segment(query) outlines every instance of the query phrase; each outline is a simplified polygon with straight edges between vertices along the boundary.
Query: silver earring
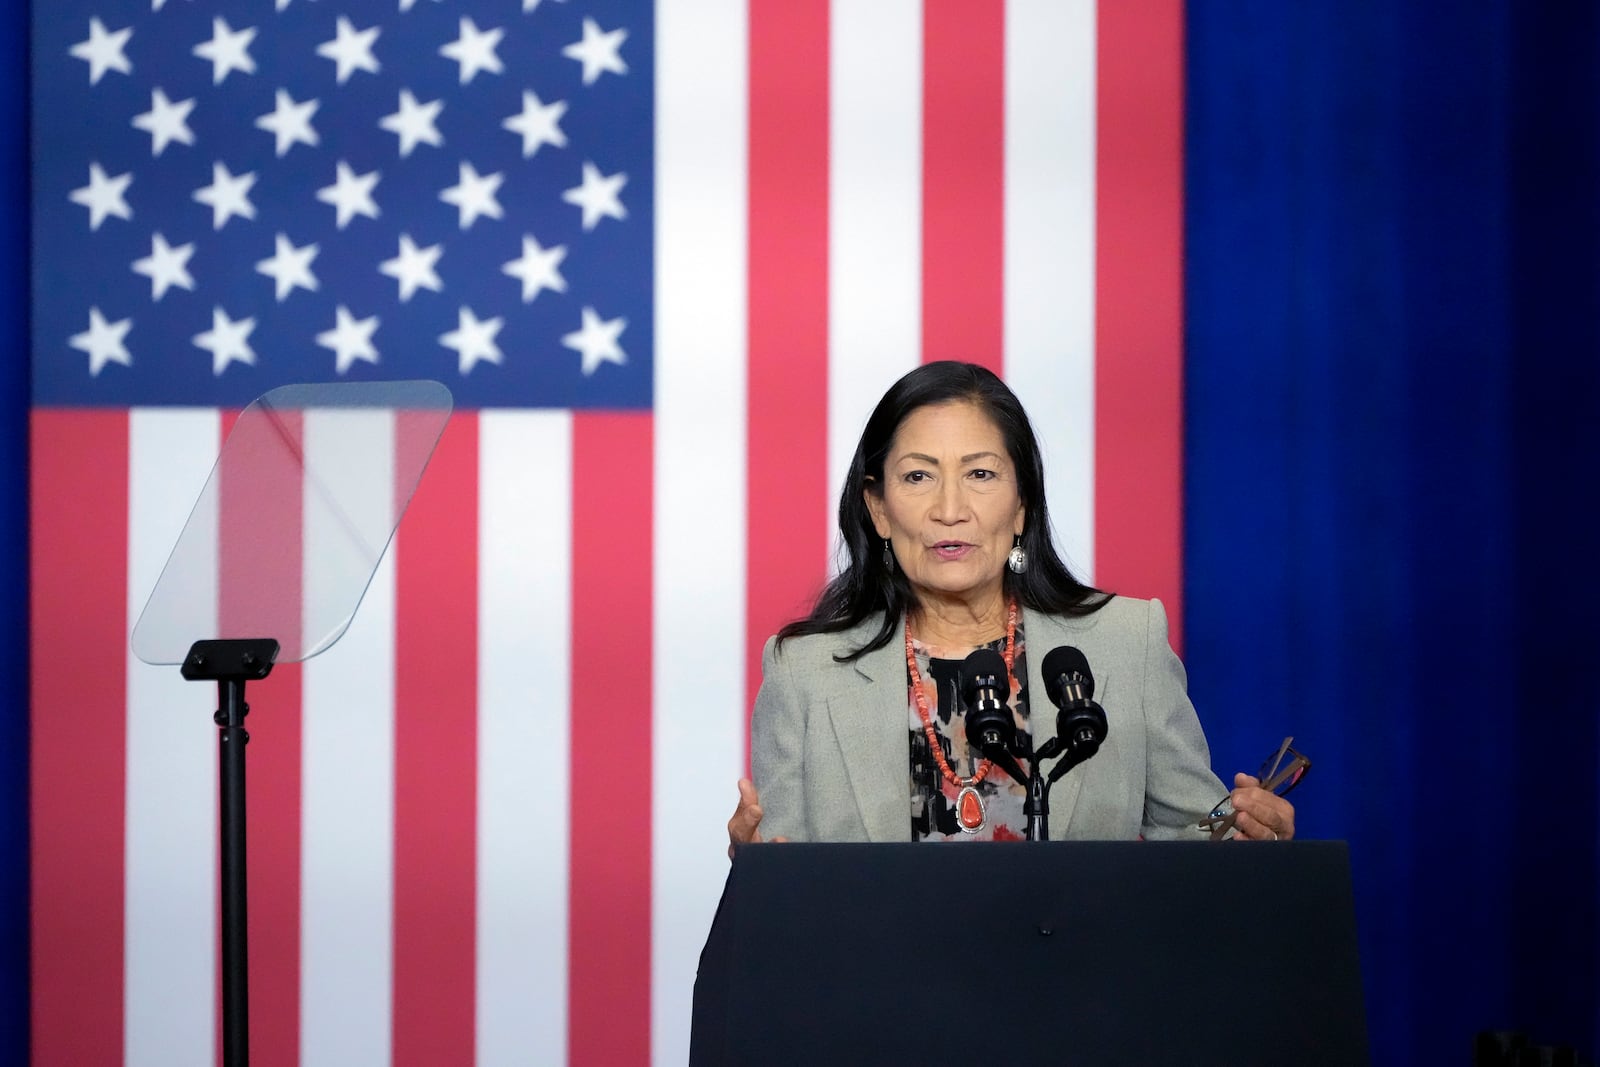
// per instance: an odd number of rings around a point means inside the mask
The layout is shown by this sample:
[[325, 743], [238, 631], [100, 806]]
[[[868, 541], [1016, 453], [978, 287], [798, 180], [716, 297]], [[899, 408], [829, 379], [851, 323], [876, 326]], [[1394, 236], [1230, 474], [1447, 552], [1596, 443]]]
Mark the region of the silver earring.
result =
[[883, 542], [882, 558], [885, 569], [892, 572], [894, 569], [894, 557], [892, 551], [890, 539], [885, 538]]
[[1021, 547], [1019, 535], [1007, 558], [1007, 564], [1012, 573], [1021, 574], [1026, 571], [1028, 559], [1026, 551]]

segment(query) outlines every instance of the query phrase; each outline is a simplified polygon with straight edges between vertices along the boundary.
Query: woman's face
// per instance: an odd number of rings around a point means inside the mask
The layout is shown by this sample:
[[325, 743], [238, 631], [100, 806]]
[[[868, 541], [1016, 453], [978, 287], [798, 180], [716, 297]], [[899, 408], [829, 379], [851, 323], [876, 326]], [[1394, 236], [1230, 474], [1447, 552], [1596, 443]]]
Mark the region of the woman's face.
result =
[[979, 407], [962, 400], [916, 408], [900, 426], [885, 461], [883, 485], [868, 487], [864, 496], [878, 535], [890, 539], [898, 566], [904, 571], [920, 601], [959, 600], [984, 610], [990, 597], [998, 604], [1003, 586], [1003, 570], [1015, 537], [1023, 531], [1025, 512], [1019, 493], [1015, 468], [998, 427]]

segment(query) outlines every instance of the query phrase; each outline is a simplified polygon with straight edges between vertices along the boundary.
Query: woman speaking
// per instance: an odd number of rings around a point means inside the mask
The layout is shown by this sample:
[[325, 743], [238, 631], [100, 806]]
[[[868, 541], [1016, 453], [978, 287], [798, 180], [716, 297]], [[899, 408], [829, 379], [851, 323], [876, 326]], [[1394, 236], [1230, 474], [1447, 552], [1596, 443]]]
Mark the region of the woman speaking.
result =
[[[1026, 789], [967, 744], [958, 675], [965, 657], [983, 647], [998, 652], [1006, 666], [1022, 770], [1056, 732], [1039, 666], [1048, 650], [1070, 644], [1086, 655], [1109, 728], [1097, 755], [1066, 775], [1051, 795], [1051, 837], [1075, 839], [1200, 839], [1197, 825], [1225, 791], [1210, 769], [1206, 741], [1185, 689], [1185, 671], [1169, 645], [1162, 604], [1105, 594], [1074, 579], [1052, 545], [1039, 446], [1019, 400], [995, 374], [974, 364], [939, 362], [922, 366], [898, 380], [877, 404], [856, 447], [838, 508], [848, 566], [825, 587], [809, 616], [787, 624], [766, 646], [751, 730], [753, 783], [744, 779], [729, 830], [731, 844], [784, 839], [813, 841], [1000, 840], [1024, 838]], [[1236, 838], [1275, 840], [1293, 837], [1294, 813], [1289, 803], [1241, 773], [1231, 794]]]

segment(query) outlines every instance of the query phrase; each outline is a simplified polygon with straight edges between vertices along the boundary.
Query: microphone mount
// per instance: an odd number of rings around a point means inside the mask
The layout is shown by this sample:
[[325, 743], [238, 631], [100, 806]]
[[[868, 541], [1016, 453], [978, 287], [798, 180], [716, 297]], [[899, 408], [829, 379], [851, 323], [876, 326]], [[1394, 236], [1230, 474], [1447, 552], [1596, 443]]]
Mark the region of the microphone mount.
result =
[[[1028, 791], [1024, 807], [1028, 841], [1048, 840], [1048, 791], [1057, 780], [1096, 753], [1108, 730], [1104, 710], [1093, 701], [1094, 681], [1085, 657], [1078, 649], [1063, 645], [1046, 655], [1043, 666], [1047, 695], [1058, 710], [1056, 735], [1034, 751], [1030, 771], [1024, 771], [1017, 757], [1015, 723], [1006, 699], [1010, 687], [1002, 657], [991, 649], [977, 649], [962, 663], [960, 691], [965, 704], [967, 741]], [[1055, 758], [1058, 762], [1046, 774], [1042, 763]]]

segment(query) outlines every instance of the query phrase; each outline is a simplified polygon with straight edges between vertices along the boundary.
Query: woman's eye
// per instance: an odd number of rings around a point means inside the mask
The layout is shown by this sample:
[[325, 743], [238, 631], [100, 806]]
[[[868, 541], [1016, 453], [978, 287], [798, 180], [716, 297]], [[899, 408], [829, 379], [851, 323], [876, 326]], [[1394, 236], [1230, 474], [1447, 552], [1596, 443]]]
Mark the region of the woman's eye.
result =
[[910, 484], [919, 484], [926, 481], [929, 476], [927, 471], [915, 470], [905, 473], [904, 480]]
[[970, 476], [976, 480], [983, 481], [993, 480], [996, 476], [995, 472], [987, 469], [976, 469], [970, 472]]

